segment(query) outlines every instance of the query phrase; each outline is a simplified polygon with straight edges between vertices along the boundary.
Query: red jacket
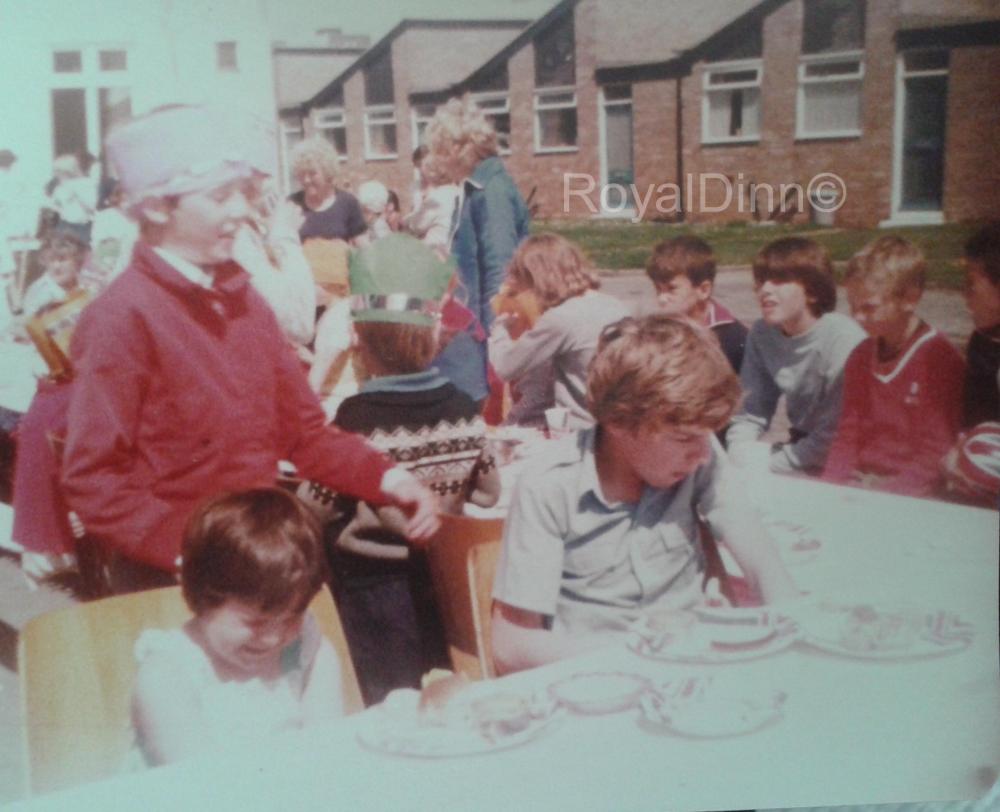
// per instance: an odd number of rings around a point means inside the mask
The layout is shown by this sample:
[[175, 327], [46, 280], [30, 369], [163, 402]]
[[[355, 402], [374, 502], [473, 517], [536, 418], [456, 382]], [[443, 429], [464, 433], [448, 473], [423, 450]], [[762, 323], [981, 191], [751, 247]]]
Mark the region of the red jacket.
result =
[[233, 262], [219, 268], [211, 291], [190, 282], [141, 242], [127, 270], [85, 310], [73, 337], [72, 362], [77, 373], [69, 413], [63, 484], [67, 501], [87, 528], [129, 557], [166, 570], [174, 570], [185, 522], [200, 500], [227, 490], [274, 485], [279, 459], [291, 460], [302, 475], [338, 491], [382, 505], [381, 477], [392, 464], [359, 437], [325, 425], [324, 414], [266, 302], [249, 286], [247, 274]]
[[940, 482], [942, 460], [954, 443], [961, 419], [961, 389], [965, 366], [959, 352], [932, 327], [917, 332], [900, 358], [888, 363], [878, 363], [876, 340], [870, 337], [857, 346], [846, 362], [841, 417], [823, 474], [827, 481], [851, 484], [855, 472], [876, 474], [885, 478], [875, 487], [904, 495], [931, 496]]

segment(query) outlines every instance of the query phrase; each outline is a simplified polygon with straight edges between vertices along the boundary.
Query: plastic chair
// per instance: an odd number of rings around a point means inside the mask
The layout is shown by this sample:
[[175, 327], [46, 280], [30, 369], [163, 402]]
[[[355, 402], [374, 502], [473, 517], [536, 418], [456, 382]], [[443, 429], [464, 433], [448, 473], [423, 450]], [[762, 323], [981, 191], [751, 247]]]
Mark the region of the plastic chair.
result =
[[492, 585], [502, 538], [504, 519], [484, 519], [442, 514], [440, 528], [428, 546], [428, 557], [432, 579], [453, 668], [475, 680], [495, 677], [492, 655], [491, 626]]
[[[21, 632], [18, 644], [18, 663], [24, 724], [25, 760], [29, 793], [37, 794], [111, 776], [120, 771], [133, 739], [130, 716], [131, 691], [137, 668], [133, 652], [134, 643], [145, 628], [177, 628], [191, 617], [179, 587], [168, 587], [88, 602], [32, 618]], [[321, 630], [335, 648], [343, 668], [343, 700], [346, 713], [362, 710], [363, 702], [338, 615], [329, 592], [324, 587], [309, 606]]]

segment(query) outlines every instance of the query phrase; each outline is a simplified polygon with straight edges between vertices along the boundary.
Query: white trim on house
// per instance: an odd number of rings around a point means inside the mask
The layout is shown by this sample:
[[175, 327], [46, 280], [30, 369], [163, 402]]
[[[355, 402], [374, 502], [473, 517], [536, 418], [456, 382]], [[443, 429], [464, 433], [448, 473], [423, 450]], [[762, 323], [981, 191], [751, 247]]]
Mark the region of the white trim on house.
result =
[[939, 51], [946, 49], [935, 48], [906, 50], [897, 53], [895, 71], [893, 141], [891, 199], [890, 217], [880, 223], [880, 227], [891, 227], [909, 225], [939, 225], [945, 222], [943, 210], [902, 210], [903, 158], [903, 143], [905, 124], [906, 79], [911, 77], [948, 75], [949, 71], [948, 67], [925, 70], [906, 70], [906, 55], [920, 50]]
[[[628, 98], [616, 99], [607, 99], [604, 86], [599, 88], [598, 118], [599, 142], [600, 190], [608, 184], [607, 145], [607, 107], [626, 107], [633, 108], [633, 103], [630, 85]], [[632, 204], [621, 208], [610, 209], [601, 205], [601, 211], [596, 217], [611, 219], [630, 219], [635, 216], [636, 211], [633, 200]], [[599, 195], [599, 204], [603, 204], [607, 195]], [[633, 174], [634, 172], [634, 152], [633, 154]]]
[[[498, 115], [507, 115], [509, 125], [510, 107], [510, 100], [508, 91], [492, 91], [470, 94], [471, 98], [488, 118]], [[498, 150], [500, 155], [510, 155], [512, 150], [509, 143], [511, 134], [509, 127], [506, 134], [507, 140], [506, 144], [498, 137]], [[497, 130], [499, 136], [501, 131]]]
[[431, 104], [418, 104], [410, 106], [410, 121], [412, 146], [414, 150], [423, 143], [419, 125], [423, 124], [425, 129], [432, 118], [436, 109], [435, 105]]
[[[577, 119], [576, 143], [571, 145], [553, 146], [546, 147], [541, 144], [541, 124], [540, 113], [552, 110], [572, 109], [577, 112], [577, 95], [575, 86], [536, 88], [533, 95], [534, 149], [535, 154], [561, 153], [574, 152], [578, 151], [579, 131], [579, 120]], [[547, 101], [544, 97], [550, 97]]]
[[374, 105], [365, 107], [363, 115], [364, 149], [364, 158], [368, 161], [383, 161], [396, 160], [399, 156], [398, 150], [399, 140], [398, 128], [396, 131], [396, 150], [391, 153], [374, 153], [372, 149], [371, 126], [390, 126], [397, 128], [396, 112], [394, 103], [384, 105]]
[[[345, 109], [341, 107], [327, 107], [325, 108], [315, 108], [312, 112], [313, 128], [315, 133], [325, 138], [334, 148], [337, 153], [339, 162], [345, 162], [347, 158], [347, 150], [349, 146], [347, 140], [347, 118]], [[324, 134], [328, 131], [344, 131], [345, 150], [341, 152], [337, 147], [334, 141]]]
[[[701, 136], [703, 144], [752, 144], [760, 141], [762, 95], [760, 90], [763, 72], [763, 60], [758, 58], [704, 64], [702, 80], [702, 119]], [[757, 97], [757, 118], [755, 131], [738, 135], [726, 136], [712, 135], [709, 130], [711, 94], [728, 93], [734, 90], [755, 90]], [[716, 75], [743, 73], [749, 73], [753, 71], [755, 75], [753, 79], [737, 79], [712, 84], [712, 77]]]
[[[796, 129], [795, 138], [799, 140], [861, 137], [862, 101], [864, 71], [864, 53], [861, 49], [841, 52], [817, 54], [802, 54], [799, 59], [796, 104]], [[819, 87], [833, 84], [852, 85], [857, 87], [858, 123], [857, 128], [849, 128], [809, 131], [805, 129], [806, 89], [810, 87]], [[853, 70], [827, 75], [810, 74], [810, 68], [837, 63], [855, 63]]]

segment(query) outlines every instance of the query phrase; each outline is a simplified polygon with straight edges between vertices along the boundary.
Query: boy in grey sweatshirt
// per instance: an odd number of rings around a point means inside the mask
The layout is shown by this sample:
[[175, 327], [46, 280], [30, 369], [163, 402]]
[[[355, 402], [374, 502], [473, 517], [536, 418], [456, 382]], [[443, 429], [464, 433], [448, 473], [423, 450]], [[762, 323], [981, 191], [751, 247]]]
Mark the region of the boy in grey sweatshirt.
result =
[[846, 359], [866, 334], [851, 318], [833, 312], [836, 304], [836, 285], [827, 251], [808, 238], [790, 237], [770, 242], [755, 258], [752, 271], [763, 317], [750, 329], [740, 375], [746, 397], [726, 434], [730, 454], [737, 463], [747, 460], [749, 444], [759, 439], [772, 421], [780, 395], [785, 395], [790, 428], [790, 441], [772, 446], [768, 467], [773, 473], [820, 473], [837, 427], [841, 406], [843, 371]]

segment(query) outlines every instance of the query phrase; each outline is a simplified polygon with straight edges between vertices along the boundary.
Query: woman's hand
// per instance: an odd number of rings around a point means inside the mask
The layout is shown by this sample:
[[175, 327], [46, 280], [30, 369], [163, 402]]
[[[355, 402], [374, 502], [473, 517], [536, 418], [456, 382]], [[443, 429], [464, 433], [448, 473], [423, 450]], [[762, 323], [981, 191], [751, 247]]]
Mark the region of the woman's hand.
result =
[[400, 470], [401, 475], [393, 477], [389, 483], [383, 482], [382, 490], [389, 499], [404, 509], [408, 516], [406, 535], [413, 542], [425, 542], [431, 538], [440, 526], [437, 497], [411, 474], [401, 469], [394, 470]]

